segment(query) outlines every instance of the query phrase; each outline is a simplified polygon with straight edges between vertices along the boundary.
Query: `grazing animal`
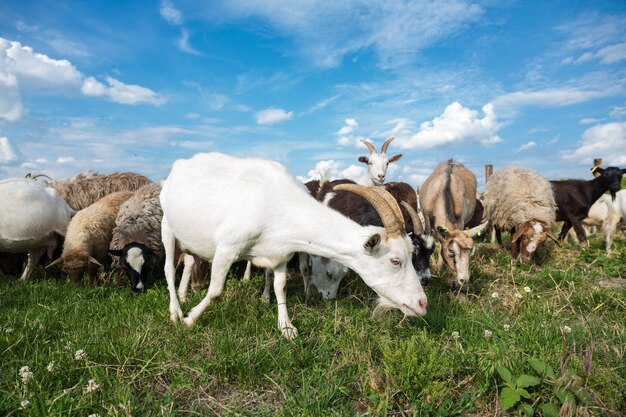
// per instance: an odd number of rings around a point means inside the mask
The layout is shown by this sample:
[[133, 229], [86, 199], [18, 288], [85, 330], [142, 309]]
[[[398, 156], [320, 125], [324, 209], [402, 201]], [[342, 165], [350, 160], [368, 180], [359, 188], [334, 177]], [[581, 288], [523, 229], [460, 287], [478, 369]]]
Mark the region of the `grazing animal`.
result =
[[[408, 184], [400, 182], [384, 183], [381, 187], [389, 192], [396, 202], [400, 205], [405, 232], [411, 237], [414, 249], [412, 260], [413, 266], [422, 284], [427, 285], [431, 277], [429, 260], [434, 248], [434, 238], [432, 237], [429, 222], [423, 226], [416, 211], [417, 205], [417, 195], [415, 190]], [[361, 225], [382, 226], [381, 218], [372, 205], [365, 198], [350, 192], [333, 190], [336, 185], [343, 184], [354, 184], [352, 180], [343, 179], [322, 183], [316, 198], [325, 205], [338, 211], [347, 217]], [[312, 273], [310, 283], [305, 282], [305, 288], [311, 286], [317, 289], [325, 300], [334, 299], [341, 281], [348, 271], [347, 267], [322, 257], [312, 256], [311, 261]]]
[[72, 283], [80, 283], [86, 270], [93, 286], [96, 282], [98, 266], [109, 267], [111, 259], [108, 252], [116, 219], [120, 206], [133, 195], [133, 192], [122, 191], [109, 194], [88, 207], [77, 212], [69, 223], [61, 257], [51, 263], [48, 267], [58, 264], [62, 264], [61, 270], [68, 274]]
[[[603, 194], [590, 208], [586, 218], [582, 221], [584, 226], [593, 227], [601, 227], [605, 244], [605, 250], [609, 253], [613, 242], [613, 235], [618, 228], [620, 220], [626, 219], [626, 190], [619, 190], [616, 194], [614, 203], [609, 195]], [[567, 235], [576, 238], [571, 228]]]
[[358, 161], [368, 165], [368, 180], [362, 185], [370, 185], [379, 186], [383, 184], [385, 180], [386, 173], [389, 163], [399, 161], [403, 154], [399, 154], [389, 157], [386, 154], [389, 144], [395, 139], [393, 137], [386, 140], [381, 147], [381, 152], [377, 153], [376, 149], [372, 143], [366, 140], [361, 140], [361, 142], [367, 146], [370, 152], [370, 156], [362, 156], [358, 158]]
[[[379, 296], [378, 306], [400, 309], [406, 316], [426, 315], [427, 300], [410, 260], [412, 244], [398, 218], [399, 208], [392, 206], [384, 196], [385, 191], [375, 187], [370, 188], [354, 185], [340, 185], [364, 196], [371, 201], [379, 212], [385, 227], [363, 227], [314, 200], [303, 186], [281, 164], [257, 158], [238, 158], [218, 153], [198, 154], [188, 160], [177, 160], [163, 186], [160, 199], [163, 210], [162, 237], [166, 254], [165, 271], [170, 298], [170, 319], [175, 322], [180, 318], [187, 325], [193, 324], [210, 304], [221, 295], [229, 267], [237, 260], [251, 260], [255, 265], [272, 269], [274, 273], [274, 289], [278, 306], [278, 326], [284, 337], [293, 338], [298, 332], [289, 319], [286, 303], [286, 264], [295, 252], [311, 253], [341, 262], [357, 272]], [[206, 297], [184, 317], [174, 289], [174, 251], [177, 240], [182, 248], [212, 261], [210, 284]]]
[[[61, 196], [68, 204], [73, 209], [77, 211], [85, 208], [109, 194], [118, 191], [134, 191], [152, 182], [146, 177], [136, 173], [128, 172], [105, 175], [99, 174], [89, 170], [88, 172], [79, 174], [69, 179], [53, 181], [49, 182], [49, 185], [58, 191]], [[34, 179], [46, 175], [40, 174], [30, 175], [30, 178]]]
[[621, 180], [626, 170], [615, 167], [609, 167], [605, 169], [598, 167], [593, 167], [593, 173], [598, 176], [592, 180], [587, 181], [583, 180], [569, 180], [551, 181], [557, 206], [556, 221], [564, 221], [559, 237], [560, 242], [564, 239], [571, 227], [573, 227], [578, 239], [582, 243], [587, 242], [586, 235], [582, 225], [583, 220], [586, 218], [590, 208], [606, 191], [610, 191], [612, 199], [614, 201], [616, 193], [621, 189]]
[[441, 246], [438, 259], [438, 268], [444, 261], [453, 276], [453, 284], [462, 286], [470, 280], [469, 265], [469, 259], [474, 250], [473, 238], [486, 227], [485, 223], [468, 230], [464, 230], [465, 225], [469, 222], [475, 212], [477, 180], [473, 173], [461, 164], [451, 159], [439, 164], [434, 171], [425, 181], [420, 190], [419, 198], [421, 207], [430, 218], [430, 223], [437, 226], [435, 235]]
[[28, 251], [28, 261], [19, 280], [28, 280], [41, 256], [46, 251], [51, 257], [57, 245], [57, 235], [64, 236], [71, 218], [74, 212], [55, 190], [30, 179], [9, 179], [0, 182], [0, 251], [16, 254]]
[[486, 218], [495, 229], [498, 242], [502, 244], [500, 232], [504, 230], [511, 232], [511, 254], [513, 258], [525, 262], [530, 262], [537, 250], [548, 237], [558, 243], [557, 237], [550, 231], [555, 221], [555, 214], [556, 206], [550, 182], [536, 171], [515, 166], [507, 166], [494, 172], [487, 182], [483, 198]]

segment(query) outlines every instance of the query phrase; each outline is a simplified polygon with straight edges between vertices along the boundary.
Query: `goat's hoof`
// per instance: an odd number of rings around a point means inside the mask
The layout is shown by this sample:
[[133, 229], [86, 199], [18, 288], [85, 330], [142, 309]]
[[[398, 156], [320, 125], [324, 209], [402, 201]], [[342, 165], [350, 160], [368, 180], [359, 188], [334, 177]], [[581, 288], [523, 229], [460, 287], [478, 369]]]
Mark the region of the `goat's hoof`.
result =
[[270, 302], [270, 297], [269, 295], [264, 293], [261, 297], [261, 301], [267, 304], [271, 303]]
[[282, 336], [288, 340], [292, 340], [294, 338], [298, 336], [298, 332], [296, 328], [292, 325], [288, 324], [281, 324], [280, 328], [281, 330]]
[[169, 314], [170, 321], [172, 321], [175, 325], [178, 321], [178, 320], [183, 318], [183, 314], [181, 309], [179, 308], [173, 308], [175, 309], [170, 309], [170, 316]]
[[186, 303], [187, 301], [187, 297], [185, 296], [180, 296], [179, 294], [179, 301], [182, 303]]
[[189, 317], [184, 317], [180, 320], [188, 327], [189, 327], [193, 325], [195, 321], [194, 319], [188, 316]]

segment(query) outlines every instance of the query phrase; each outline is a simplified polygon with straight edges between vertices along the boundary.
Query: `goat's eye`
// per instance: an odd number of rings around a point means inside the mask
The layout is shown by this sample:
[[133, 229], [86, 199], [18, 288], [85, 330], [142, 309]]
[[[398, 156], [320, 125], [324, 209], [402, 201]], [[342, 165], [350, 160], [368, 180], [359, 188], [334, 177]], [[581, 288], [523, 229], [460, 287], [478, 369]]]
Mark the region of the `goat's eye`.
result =
[[390, 261], [393, 265], [400, 266], [402, 265], [402, 263], [400, 259], [396, 257], [392, 258], [391, 257]]
[[448, 249], [447, 252], [449, 256], [455, 256], [455, 254], [453, 250], [452, 249]]
[[371, 166], [372, 164], [372, 162], [368, 162], [368, 165]]

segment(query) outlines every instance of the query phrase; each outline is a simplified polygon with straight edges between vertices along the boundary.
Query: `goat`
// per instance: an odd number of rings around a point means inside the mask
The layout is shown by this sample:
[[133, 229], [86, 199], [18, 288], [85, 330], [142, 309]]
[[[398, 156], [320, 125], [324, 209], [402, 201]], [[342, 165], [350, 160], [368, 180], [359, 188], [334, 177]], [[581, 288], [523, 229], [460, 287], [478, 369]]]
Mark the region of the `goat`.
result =
[[[286, 264], [295, 252], [311, 253], [339, 261], [356, 271], [371, 288], [379, 294], [378, 306], [400, 309], [406, 316], [426, 315], [427, 299], [409, 259], [412, 252], [412, 244], [399, 220], [400, 208], [389, 203], [384, 190], [347, 184], [339, 186], [365, 196], [379, 212], [385, 227], [362, 227], [339, 213], [315, 201], [301, 184], [281, 165], [275, 162], [256, 158], [238, 158], [218, 153], [201, 154], [186, 160], [176, 160], [163, 186], [160, 199], [164, 214], [162, 224], [162, 237], [166, 254], [165, 272], [170, 298], [170, 318], [174, 323], [180, 319], [187, 325], [193, 325], [209, 304], [222, 294], [227, 272], [234, 261], [244, 259], [274, 271], [274, 289], [278, 306], [278, 326], [284, 337], [293, 338], [298, 332], [289, 319], [286, 303]], [[212, 261], [210, 285], [205, 298], [184, 317], [174, 289], [174, 251], [177, 240], [182, 248]]]
[[495, 171], [487, 182], [484, 197], [485, 216], [496, 231], [497, 243], [502, 244], [500, 231], [506, 230], [511, 232], [511, 254], [514, 259], [518, 259], [523, 262], [529, 262], [540, 245], [549, 237], [558, 243], [557, 237], [552, 234], [551, 229], [555, 221], [556, 204], [550, 182], [536, 171], [515, 166], [508, 166]]
[[[586, 218], [582, 222], [587, 234], [589, 228], [601, 227], [605, 244], [606, 253], [610, 252], [613, 240], [613, 235], [618, 227], [620, 220], [626, 219], [626, 190], [619, 190], [616, 194], [614, 203], [609, 195], [603, 194], [590, 208]], [[577, 240], [573, 229], [569, 229], [568, 236], [572, 236]]]
[[[384, 183], [381, 187], [389, 192], [401, 207], [402, 217], [406, 232], [411, 238], [414, 248], [412, 263], [423, 286], [431, 279], [429, 259], [434, 249], [434, 240], [431, 234], [429, 222], [423, 226], [416, 212], [417, 204], [417, 195], [415, 190], [408, 184], [400, 182]], [[380, 217], [372, 205], [365, 199], [353, 193], [342, 191], [332, 191], [335, 186], [341, 184], [354, 184], [352, 180], [342, 179], [322, 184], [316, 198], [325, 205], [338, 211], [347, 217], [361, 225], [383, 226]], [[312, 272], [310, 285], [305, 279], [305, 288], [311, 287], [316, 288], [321, 293], [323, 298], [327, 300], [336, 298], [338, 287], [341, 281], [349, 270], [344, 266], [319, 256], [311, 256], [311, 262]]]
[[19, 280], [28, 280], [43, 253], [47, 251], [50, 257], [57, 245], [57, 237], [65, 235], [72, 216], [75, 212], [61, 197], [56, 190], [30, 179], [9, 179], [0, 182], [0, 251], [15, 253], [28, 252], [28, 261]]
[[424, 182], [420, 190], [419, 198], [421, 207], [430, 219], [430, 223], [436, 225], [436, 231], [435, 236], [440, 244], [440, 248], [437, 265], [439, 269], [444, 261], [453, 275], [453, 283], [461, 287], [470, 280], [469, 267], [469, 259], [474, 250], [473, 238], [481, 233], [486, 226], [486, 222], [469, 230], [463, 230], [465, 226], [473, 216], [475, 210], [477, 181], [475, 175], [461, 164], [451, 159], [439, 164], [434, 171]]
[[[122, 191], [134, 191], [152, 182], [146, 177], [139, 174], [130, 172], [114, 173], [107, 175], [99, 174], [89, 170], [87, 173], [82, 173], [68, 179], [48, 182], [48, 185], [56, 189], [61, 196], [68, 204], [73, 209], [77, 211], [85, 208], [109, 194], [113, 192]], [[42, 174], [28, 174], [29, 178], [35, 179], [46, 175]]]
[[88, 207], [77, 212], [69, 223], [61, 256], [46, 267], [62, 263], [62, 270], [69, 275], [71, 282], [80, 283], [85, 272], [87, 270], [92, 285], [96, 283], [97, 267], [102, 265], [106, 270], [110, 265], [110, 258], [108, 253], [117, 214], [121, 205], [132, 196], [134, 192], [122, 191], [109, 194]]
[[609, 167], [605, 169], [598, 167], [594, 167], [592, 172], [597, 176], [592, 180], [587, 181], [583, 180], [570, 180], [550, 181], [552, 185], [557, 206], [556, 217], [556, 221], [563, 221], [563, 225], [559, 236], [559, 241], [563, 240], [572, 226], [580, 243], [587, 242], [586, 235], [582, 223], [594, 202], [603, 194], [608, 190], [611, 194], [612, 200], [614, 200], [616, 194], [621, 188], [621, 180], [626, 170], [615, 167]]
[[393, 137], [386, 140], [382, 145], [380, 155], [376, 150], [374, 146], [371, 142], [362, 139], [361, 142], [368, 147], [370, 154], [369, 156], [362, 156], [358, 158], [358, 161], [368, 165], [368, 180], [362, 185], [372, 185], [379, 186], [383, 184], [385, 180], [386, 173], [389, 163], [399, 161], [403, 154], [399, 154], [389, 157], [386, 154], [388, 146], [394, 139]]

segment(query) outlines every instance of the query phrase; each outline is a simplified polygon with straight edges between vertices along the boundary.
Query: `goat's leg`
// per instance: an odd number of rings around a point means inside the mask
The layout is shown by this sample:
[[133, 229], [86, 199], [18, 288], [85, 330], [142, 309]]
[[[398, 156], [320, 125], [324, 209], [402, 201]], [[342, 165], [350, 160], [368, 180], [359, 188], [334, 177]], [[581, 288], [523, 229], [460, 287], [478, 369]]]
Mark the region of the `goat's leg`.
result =
[[263, 294], [262, 292], [261, 300], [266, 303], [269, 303], [271, 295], [270, 294], [270, 289], [272, 285], [273, 279], [273, 272], [271, 268], [265, 268], [265, 284]]
[[183, 314], [180, 305], [176, 292], [175, 285], [175, 252], [176, 240], [174, 235], [170, 228], [165, 216], [163, 216], [161, 228], [162, 240], [165, 251], [165, 262], [164, 271], [167, 283], [168, 290], [170, 298], [169, 313], [170, 320], [175, 323], [179, 320], [183, 318]]
[[572, 225], [571, 221], [567, 220], [565, 220], [564, 219], [562, 228], [558, 238], [559, 241], [564, 241], [565, 237], [566, 237], [568, 232], [572, 226]]
[[303, 280], [305, 295], [307, 298], [309, 294], [310, 275], [309, 262], [309, 255], [303, 252], [298, 252], [299, 267]]
[[286, 275], [287, 263], [285, 262], [274, 269], [274, 292], [275, 292], [278, 310], [278, 327], [284, 337], [288, 339], [292, 339], [297, 336], [297, 329], [294, 327], [289, 318], [286, 302], [286, 282], [287, 280]]
[[41, 256], [46, 250], [46, 246], [28, 251], [27, 262], [23, 273], [20, 278], [21, 281], [27, 281], [30, 277], [35, 268], [36, 267]]
[[187, 300], [188, 287], [190, 279], [195, 262], [194, 257], [188, 254], [185, 254], [183, 260], [184, 258], [184, 266], [181, 279], [179, 285], [177, 292], [180, 302], [185, 303]]
[[572, 223], [574, 229], [576, 233], [578, 239], [581, 245], [584, 243], [587, 247], [589, 246], [584, 229], [583, 228], [580, 220], [576, 219]]
[[251, 277], [252, 263], [251, 261], [247, 261], [246, 268], [242, 280], [245, 281], [250, 281]]
[[191, 326], [200, 316], [209, 305], [220, 296], [223, 291], [229, 270], [232, 264], [236, 259], [236, 252], [227, 247], [218, 247], [212, 261], [211, 269], [210, 284], [206, 295], [203, 300], [190, 311], [182, 320], [186, 325]]

